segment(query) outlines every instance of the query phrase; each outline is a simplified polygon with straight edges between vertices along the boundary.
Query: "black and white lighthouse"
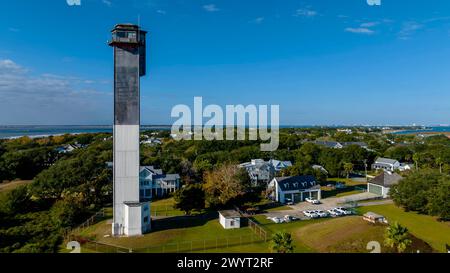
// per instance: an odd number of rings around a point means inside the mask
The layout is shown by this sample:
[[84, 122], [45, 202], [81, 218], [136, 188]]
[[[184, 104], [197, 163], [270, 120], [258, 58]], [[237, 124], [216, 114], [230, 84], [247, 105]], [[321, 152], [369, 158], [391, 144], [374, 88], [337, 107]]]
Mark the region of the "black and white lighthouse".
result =
[[112, 235], [117, 236], [131, 236], [140, 235], [150, 230], [150, 203], [141, 201], [139, 195], [139, 170], [140, 164], [139, 160], [140, 114], [140, 77], [146, 75], [146, 31], [142, 31], [139, 26], [130, 24], [118, 24], [112, 31], [112, 39], [108, 44], [114, 48], [114, 120], [113, 139], [114, 143], [113, 150], [113, 212]]

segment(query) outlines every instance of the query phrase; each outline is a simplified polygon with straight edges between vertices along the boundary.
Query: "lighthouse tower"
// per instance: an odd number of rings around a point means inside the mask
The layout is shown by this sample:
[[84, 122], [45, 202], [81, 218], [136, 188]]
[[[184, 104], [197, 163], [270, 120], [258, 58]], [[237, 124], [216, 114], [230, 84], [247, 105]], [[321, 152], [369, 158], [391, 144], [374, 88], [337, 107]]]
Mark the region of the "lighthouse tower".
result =
[[130, 24], [118, 24], [112, 31], [112, 39], [108, 44], [114, 48], [114, 100], [113, 159], [113, 212], [112, 235], [117, 236], [132, 236], [141, 235], [150, 230], [150, 204], [146, 202], [141, 202], [139, 194], [139, 174], [140, 158], [139, 154], [140, 120], [140, 77], [146, 75], [146, 32], [141, 30], [139, 26]]

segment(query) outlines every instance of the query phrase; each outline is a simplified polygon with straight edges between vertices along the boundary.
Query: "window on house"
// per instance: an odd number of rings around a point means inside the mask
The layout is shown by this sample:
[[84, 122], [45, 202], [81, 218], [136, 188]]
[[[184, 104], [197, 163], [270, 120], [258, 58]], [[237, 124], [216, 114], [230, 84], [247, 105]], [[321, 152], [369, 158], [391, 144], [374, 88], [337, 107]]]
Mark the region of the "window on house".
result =
[[235, 221], [233, 220], [230, 221], [230, 226], [234, 226], [235, 225]]

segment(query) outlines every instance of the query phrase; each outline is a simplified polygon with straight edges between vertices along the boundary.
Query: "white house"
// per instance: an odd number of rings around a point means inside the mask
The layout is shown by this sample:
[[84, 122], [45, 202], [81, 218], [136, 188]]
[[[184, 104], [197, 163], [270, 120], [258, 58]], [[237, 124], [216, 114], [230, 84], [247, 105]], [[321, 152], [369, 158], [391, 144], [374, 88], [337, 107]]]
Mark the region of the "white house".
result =
[[268, 163], [272, 166], [275, 172], [278, 172], [284, 169], [292, 166], [292, 162], [290, 161], [283, 161], [272, 159], [270, 159]]
[[147, 200], [153, 197], [162, 197], [174, 192], [180, 188], [180, 178], [179, 174], [163, 174], [163, 171], [160, 169], [156, 169], [152, 166], [141, 166], [139, 174], [140, 186], [140, 198], [143, 200]]
[[240, 220], [241, 218], [240, 214], [237, 211], [233, 210], [224, 210], [218, 212], [219, 214], [219, 221], [220, 223], [225, 229], [229, 229], [240, 228], [241, 226]]
[[320, 185], [316, 181], [315, 176], [305, 175], [303, 176], [279, 177], [272, 179], [268, 186], [269, 191], [271, 191], [270, 195], [272, 199], [278, 202], [282, 203], [286, 203], [291, 202], [296, 203], [304, 201], [308, 198], [319, 200], [321, 199], [321, 192]]
[[323, 166], [319, 165], [312, 165], [312, 168], [315, 170], [317, 170], [327, 175], [328, 175], [328, 172]]
[[330, 148], [341, 149], [343, 148], [343, 145], [341, 143], [334, 141], [314, 141], [315, 144], [318, 145]]
[[162, 140], [158, 138], [153, 138], [154, 137], [150, 138], [146, 138], [139, 143], [149, 145], [151, 146], [160, 145], [162, 144]]
[[403, 177], [396, 173], [386, 172], [382, 172], [382, 173], [374, 178], [368, 182], [367, 187], [368, 192], [381, 196], [386, 199], [389, 195], [389, 192], [392, 185], [398, 184], [398, 183], [402, 178]]
[[379, 170], [377, 169], [382, 169], [386, 171], [390, 171], [392, 172], [400, 168], [400, 162], [396, 160], [392, 159], [379, 157], [376, 160], [372, 165], [372, 169]]
[[240, 168], [245, 168], [248, 173], [253, 185], [255, 186], [260, 185], [267, 185], [276, 174], [280, 171], [293, 165], [290, 161], [284, 161], [276, 160], [272, 159], [268, 161], [264, 161], [263, 159], [252, 159], [251, 162], [246, 162], [239, 165]]
[[77, 149], [83, 148], [87, 146], [88, 145], [78, 144], [80, 143], [76, 143], [72, 144], [69, 144], [61, 146], [56, 148], [56, 151], [59, 153], [64, 153], [62, 154], [69, 153], [70, 153]]

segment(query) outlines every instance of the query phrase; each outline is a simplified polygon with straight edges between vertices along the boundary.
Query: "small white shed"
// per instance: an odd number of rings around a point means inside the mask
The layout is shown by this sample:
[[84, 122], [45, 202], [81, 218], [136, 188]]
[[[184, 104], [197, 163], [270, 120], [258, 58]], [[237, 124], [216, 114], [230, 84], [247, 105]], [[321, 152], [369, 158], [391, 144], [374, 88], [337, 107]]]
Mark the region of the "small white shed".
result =
[[224, 210], [218, 212], [219, 214], [219, 221], [222, 226], [226, 229], [240, 228], [240, 221], [241, 217], [239, 213], [237, 211], [233, 210]]

